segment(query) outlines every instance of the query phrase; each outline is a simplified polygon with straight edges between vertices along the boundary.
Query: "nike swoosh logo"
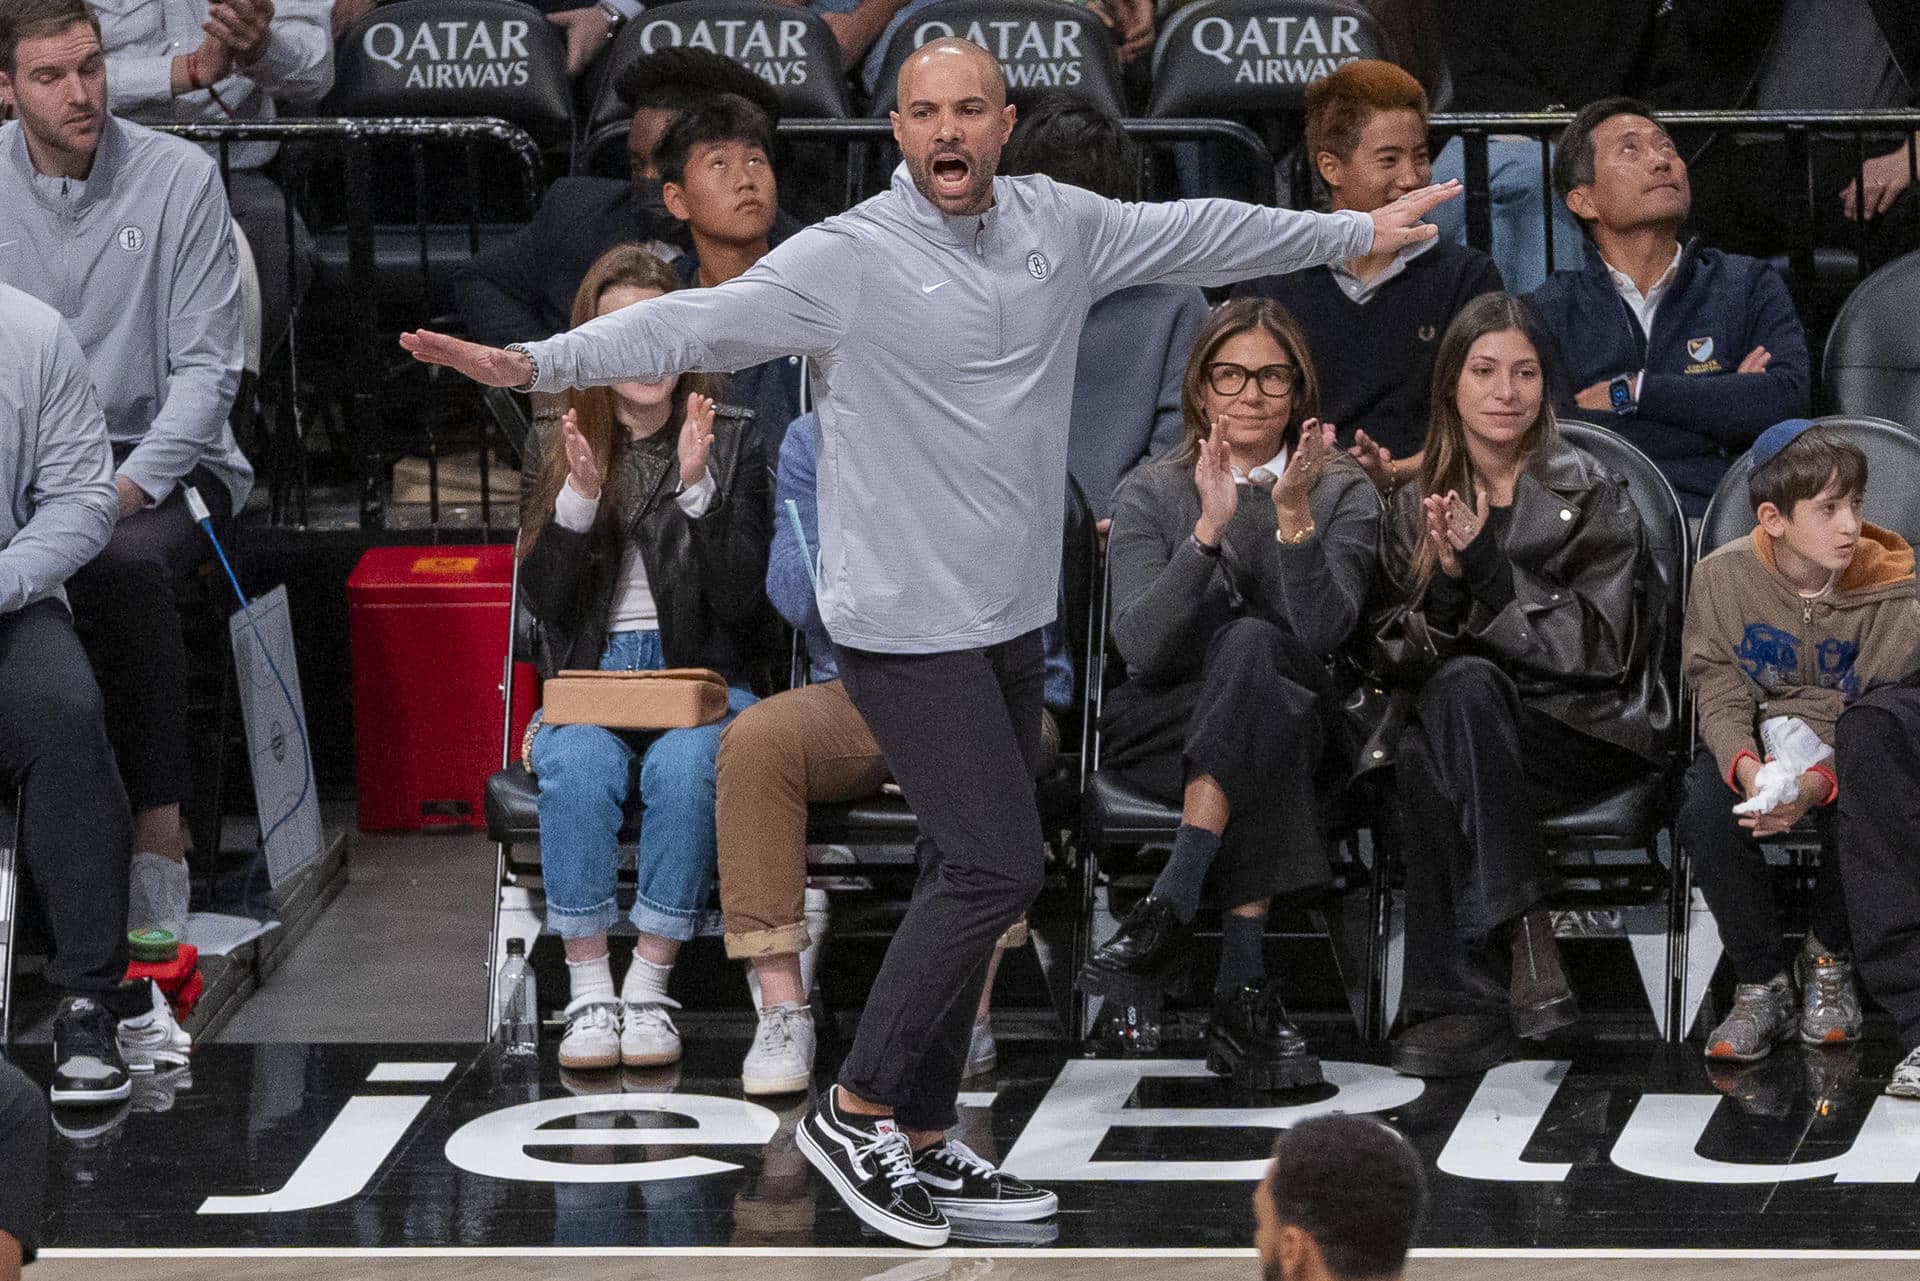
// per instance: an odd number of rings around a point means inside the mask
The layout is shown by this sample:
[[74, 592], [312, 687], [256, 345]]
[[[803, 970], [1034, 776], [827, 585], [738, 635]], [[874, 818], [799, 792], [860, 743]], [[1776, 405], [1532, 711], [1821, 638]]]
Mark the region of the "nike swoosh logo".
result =
[[964, 1185], [962, 1180], [948, 1178], [923, 1172], [918, 1176], [921, 1182], [926, 1185], [944, 1190], [953, 1191], [960, 1190]]
[[921, 286], [922, 294], [930, 294], [938, 289], [951, 282], [951, 278], [948, 278], [934, 284]]

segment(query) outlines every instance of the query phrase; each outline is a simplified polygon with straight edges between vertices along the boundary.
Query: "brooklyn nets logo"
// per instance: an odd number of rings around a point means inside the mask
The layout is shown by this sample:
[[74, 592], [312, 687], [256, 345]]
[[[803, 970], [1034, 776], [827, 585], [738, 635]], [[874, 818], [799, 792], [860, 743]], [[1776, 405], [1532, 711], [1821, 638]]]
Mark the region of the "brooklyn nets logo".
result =
[[1050, 265], [1048, 259], [1041, 253], [1036, 251], [1029, 254], [1026, 261], [1026, 265], [1030, 275], [1037, 281], [1045, 281], [1050, 274]]
[[127, 225], [120, 229], [116, 238], [120, 248], [129, 253], [137, 253], [144, 248], [146, 238], [143, 229], [133, 225]]

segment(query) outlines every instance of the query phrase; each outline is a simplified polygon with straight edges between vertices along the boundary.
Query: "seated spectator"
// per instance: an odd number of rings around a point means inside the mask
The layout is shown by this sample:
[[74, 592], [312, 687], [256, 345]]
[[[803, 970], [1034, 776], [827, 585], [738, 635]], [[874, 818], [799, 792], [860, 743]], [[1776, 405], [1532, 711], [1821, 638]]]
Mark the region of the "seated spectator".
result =
[[193, 783], [186, 716], [187, 652], [174, 588], [210, 555], [185, 494], [196, 488], [222, 535], [245, 502], [254, 477], [228, 422], [244, 359], [233, 226], [215, 162], [194, 145], [108, 115], [108, 70], [91, 11], [78, 0], [13, 0], [13, 36], [0, 51], [20, 120], [0, 129], [0, 202], [17, 245], [0, 255], [0, 278], [62, 310], [81, 346], [111, 435], [117, 497], [116, 523], [102, 553], [72, 577], [69, 589], [76, 618], [100, 684], [116, 759], [135, 815], [133, 928], [158, 926], [182, 935], [187, 913], [186, 836], [180, 815]]
[[1761, 769], [1775, 754], [1761, 743], [1761, 722], [1793, 717], [1803, 732], [1831, 747], [1842, 710], [1878, 686], [1897, 682], [1920, 665], [1920, 601], [1916, 601], [1913, 551], [1899, 535], [1862, 523], [1860, 512], [1868, 479], [1867, 457], [1844, 438], [1801, 419], [1774, 425], [1754, 444], [1748, 490], [1757, 523], [1751, 538], [1723, 547], [1700, 562], [1692, 581], [1685, 628], [1686, 673], [1696, 693], [1703, 746], [1688, 777], [1679, 833], [1738, 980], [1732, 1011], [1707, 1037], [1708, 1059], [1745, 1064], [1767, 1056], [1775, 1043], [1796, 1034], [1809, 1045], [1837, 1045], [1857, 1040], [1863, 1019], [1853, 979], [1851, 933], [1839, 875], [1847, 855], [1819, 868], [1804, 945], [1795, 951], [1782, 938], [1761, 840], [1785, 833], [1810, 811], [1835, 801], [1839, 782], [1831, 763], [1818, 763], [1780, 781], [1766, 780]]
[[1764, 262], [1677, 240], [1690, 206], [1689, 175], [1668, 134], [1644, 103], [1612, 98], [1584, 107], [1560, 137], [1554, 183], [1587, 233], [1585, 268], [1557, 273], [1529, 297], [1551, 342], [1555, 401], [1562, 412], [1608, 423], [1653, 459], [1674, 486], [1689, 517], [1701, 515], [1727, 467], [1770, 424], [1806, 412], [1809, 402], [1809, 363], [1804, 333], [1779, 274]]
[[1895, 1067], [1884, 1093], [1897, 1098], [1920, 1099], [1920, 927], [1920, 865], [1916, 862], [1914, 798], [1920, 796], [1920, 675], [1910, 674], [1899, 684], [1881, 687], [1858, 697], [1841, 715], [1837, 732], [1839, 859], [1859, 975], [1871, 997], [1894, 1018], [1903, 1059]]
[[36, 1253], [45, 1199], [49, 1124], [46, 1108], [31, 1081], [13, 1065], [0, 1058], [0, 1167], [9, 1173], [0, 1183], [0, 1281], [20, 1281], [22, 1265], [32, 1262]]
[[[818, 547], [815, 421], [811, 413], [793, 422], [781, 447], [775, 491], [775, 521], [767, 571], [767, 595], [776, 609], [807, 641], [810, 683], [776, 694], [746, 710], [722, 735], [717, 767], [719, 881], [727, 955], [751, 962], [759, 1024], [742, 1070], [743, 1092], [755, 1096], [805, 1090], [810, 1084], [816, 1037], [808, 1001], [812, 974], [808, 953], [823, 941], [803, 911], [806, 875], [806, 821], [808, 804], [859, 800], [876, 795], [890, 777], [883, 755], [840, 680], [812, 582]], [[1056, 748], [1060, 738], [1054, 716], [1073, 704], [1073, 672], [1056, 624], [1043, 630], [1045, 674], [1043, 739]], [[999, 956], [1025, 939], [1024, 922], [1007, 930], [987, 972], [974, 1015], [963, 1071], [968, 1075], [991, 1070], [996, 1055], [987, 1011]]]
[[[106, 55], [110, 110], [122, 118], [147, 124], [273, 121], [284, 108], [313, 108], [332, 87], [334, 71], [328, 0], [183, 0], [164, 4], [104, 4], [93, 7]], [[292, 213], [293, 253], [289, 256], [287, 200], [270, 172], [279, 144], [255, 141], [232, 144], [225, 153], [227, 199], [261, 265], [264, 348], [270, 358], [285, 338], [294, 305], [305, 295], [316, 250], [297, 208]], [[50, 13], [67, 7], [66, 0], [14, 0]]]
[[[1645, 66], [1661, 0], [1611, 0], [1578, 6], [1542, 4], [1535, 0], [1447, 0], [1439, 30], [1451, 75], [1452, 95], [1447, 107], [1453, 112], [1516, 112], [1563, 111], [1603, 97], [1635, 91]], [[1493, 230], [1492, 253], [1508, 289], [1520, 294], [1532, 290], [1553, 271], [1577, 269], [1581, 263], [1578, 226], [1553, 196], [1539, 142], [1531, 137], [1495, 134], [1488, 141], [1488, 174]], [[1465, 179], [1465, 143], [1458, 135], [1444, 146], [1433, 166], [1436, 180]], [[1437, 208], [1430, 218], [1446, 237], [1465, 244], [1465, 200]], [[1548, 262], [1547, 219], [1553, 223], [1552, 261]]]
[[[1249, 281], [1235, 287], [1234, 297], [1273, 297], [1299, 322], [1326, 393], [1320, 411], [1336, 428], [1337, 444], [1350, 450], [1385, 491], [1417, 473], [1428, 420], [1428, 402], [1436, 341], [1461, 307], [1474, 296], [1503, 289], [1500, 273], [1486, 254], [1443, 238], [1423, 241], [1394, 252]], [[1351, 209], [1369, 213], [1431, 183], [1426, 94], [1412, 76], [1389, 62], [1358, 59], [1309, 84], [1306, 93], [1306, 148], [1336, 210]]]
[[[1068, 465], [1099, 521], [1110, 519], [1113, 493], [1123, 478], [1139, 463], [1171, 451], [1182, 439], [1181, 389], [1194, 339], [1208, 319], [1209, 308], [1202, 290], [1192, 285], [1154, 284], [1130, 287], [1094, 301], [1080, 338], [1068, 443]], [[1019, 116], [999, 170], [1010, 177], [1034, 172], [1115, 200], [1138, 200], [1140, 155], [1120, 124], [1086, 98], [1065, 92], [1049, 94]]]
[[[535, 660], [543, 680], [564, 669], [637, 670], [700, 666], [718, 671], [732, 683], [728, 719], [754, 701], [740, 680], [744, 632], [764, 605], [769, 506], [764, 463], [737, 410], [718, 408], [705, 393], [712, 377], [692, 373], [670, 381], [572, 391], [560, 429], [532, 446], [521, 510], [519, 600], [533, 626]], [[571, 986], [558, 1062], [569, 1070], [676, 1063], [682, 1048], [666, 987], [673, 963], [707, 904], [714, 883], [714, 760], [724, 722], [645, 735], [584, 724], [549, 725], [535, 718], [522, 755], [538, 783], [541, 856], [549, 927], [562, 938]], [[678, 287], [671, 270], [637, 245], [612, 249], [591, 267], [574, 300], [573, 326]], [[631, 918], [640, 936], [618, 997], [611, 977], [607, 932], [615, 920], [617, 835], [635, 786], [647, 810], [637, 854], [637, 892]]]
[[[750, 101], [732, 94], [718, 94], [676, 115], [660, 138], [656, 153], [664, 202], [671, 215], [685, 223], [692, 234], [693, 252], [674, 263], [675, 273], [686, 286], [713, 287], [743, 274], [768, 252], [777, 210], [777, 184], [771, 162], [773, 127], [771, 119]], [[729, 399], [755, 413], [751, 426], [766, 459], [775, 460], [787, 425], [803, 411], [805, 366], [798, 356], [788, 356], [733, 372], [726, 383]]]
[[1320, 1064], [1284, 1012], [1279, 984], [1266, 981], [1262, 942], [1270, 899], [1320, 887], [1330, 877], [1319, 796], [1346, 776], [1339, 695], [1328, 674], [1327, 656], [1344, 644], [1366, 601], [1376, 555], [1379, 498], [1362, 470], [1338, 450], [1316, 417], [1317, 380], [1300, 331], [1277, 303], [1244, 298], [1220, 308], [1198, 338], [1185, 378], [1183, 443], [1166, 461], [1135, 470], [1120, 487], [1110, 539], [1112, 643], [1127, 663], [1127, 678], [1103, 703], [1101, 768], [1182, 812], [1171, 855], [1157, 880], [1080, 972], [1081, 988], [1100, 995], [1151, 998], [1173, 988], [1191, 953], [1194, 917], [1206, 894], [1227, 910], [1207, 1038], [1209, 1067], [1252, 1089], [1279, 1089], [1321, 1082]]
[[1426, 1206], [1424, 1162], [1400, 1133], [1371, 1116], [1337, 1114], [1312, 1117], [1282, 1132], [1275, 1141], [1273, 1162], [1254, 1192], [1255, 1243], [1267, 1281], [1400, 1281]]
[[[113, 528], [115, 493], [106, 424], [78, 344], [52, 307], [0, 283], [0, 491], [14, 497], [0, 514], [0, 769], [20, 791], [21, 854], [53, 943], [44, 976], [61, 1000], [53, 1023], [55, 1104], [101, 1105], [130, 1097], [129, 1069], [185, 1062], [189, 1043], [151, 982], [127, 983], [126, 892], [133, 826], [106, 729], [100, 691], [74, 629], [62, 584], [105, 545]], [[17, 40], [21, 65], [37, 67], [41, 38], [12, 26], [0, 10], [0, 70]], [[0, 1231], [32, 1243], [5, 1214], [8, 1178], [0, 1179]]]
[[[615, 245], [639, 242], [667, 262], [692, 249], [691, 232], [667, 211], [654, 151], [676, 112], [724, 92], [748, 99], [774, 120], [778, 119], [778, 99], [764, 81], [739, 63], [706, 49], [667, 48], [634, 60], [617, 81], [617, 94], [633, 109], [628, 141], [631, 180], [584, 176], [559, 178], [549, 187], [531, 222], [508, 241], [491, 246], [460, 267], [454, 281], [459, 312], [472, 340], [494, 346], [565, 328], [575, 292], [590, 266]], [[769, 237], [775, 244], [798, 227], [782, 215]]]
[[[1911, 110], [1920, 106], [1920, 6], [1895, 0], [1696, 0], [1676, 7], [1668, 51], [1670, 83], [1659, 97], [1662, 105], [1711, 110], [1750, 110], [1764, 112]], [[1804, 231], [1798, 226], [1805, 176], [1790, 164], [1786, 143], [1778, 134], [1747, 131], [1718, 133], [1692, 160], [1696, 196], [1694, 228], [1714, 245], [1766, 257], [1791, 250]], [[1913, 228], [1909, 142], [1920, 136], [1895, 131], [1867, 135], [1864, 164], [1852, 131], [1811, 135], [1814, 234], [1818, 243], [1853, 248], [1864, 228], [1871, 264], [1918, 247]]]
[[1542, 903], [1552, 874], [1536, 823], [1542, 816], [1623, 785], [1657, 763], [1671, 710], [1657, 678], [1654, 639], [1663, 608], [1641, 518], [1623, 483], [1560, 438], [1545, 387], [1540, 333], [1520, 301], [1486, 294], [1463, 308], [1444, 337], [1436, 361], [1432, 424], [1419, 477], [1395, 493], [1383, 543], [1389, 601], [1371, 624], [1376, 670], [1407, 692], [1411, 710], [1394, 759], [1403, 832], [1407, 833], [1405, 1030], [1393, 1041], [1392, 1066], [1409, 1076], [1434, 1077], [1478, 1072], [1504, 1060], [1516, 1035], [1538, 1038], [1576, 1021], [1578, 1013]]

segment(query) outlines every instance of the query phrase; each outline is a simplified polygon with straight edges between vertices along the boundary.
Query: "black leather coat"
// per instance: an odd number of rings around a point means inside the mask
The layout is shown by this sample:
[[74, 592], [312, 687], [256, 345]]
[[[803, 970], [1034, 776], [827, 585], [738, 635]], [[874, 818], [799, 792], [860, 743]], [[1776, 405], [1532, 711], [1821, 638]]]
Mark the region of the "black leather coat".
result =
[[1498, 663], [1514, 680], [1527, 704], [1584, 733], [1625, 748], [1651, 762], [1661, 762], [1675, 713], [1674, 692], [1659, 667], [1669, 645], [1664, 587], [1653, 563], [1643, 522], [1623, 480], [1563, 440], [1535, 453], [1516, 484], [1512, 514], [1501, 545], [1511, 568], [1514, 599], [1496, 612], [1475, 599], [1464, 623], [1450, 630], [1429, 620], [1424, 599], [1407, 602], [1411, 564], [1426, 529], [1416, 485], [1404, 486], [1394, 497], [1382, 527], [1382, 566], [1387, 592], [1369, 618], [1369, 667], [1389, 684], [1414, 685], [1441, 660], [1457, 654], [1477, 654]]
[[[520, 656], [534, 662], [544, 680], [562, 669], [596, 669], [605, 648], [623, 551], [636, 541], [658, 612], [661, 641], [667, 667], [709, 667], [735, 682], [743, 675], [756, 624], [766, 614], [764, 587], [771, 530], [771, 504], [767, 466], [743, 413], [723, 407], [717, 412], [708, 465], [717, 487], [713, 503], [700, 518], [689, 518], [674, 499], [678, 487], [676, 437], [670, 431], [632, 445], [616, 464], [623, 468], [623, 499], [617, 512], [604, 503], [586, 533], [570, 532], [550, 516], [523, 558], [519, 573]], [[528, 447], [530, 481], [546, 450], [542, 432], [536, 428]]]

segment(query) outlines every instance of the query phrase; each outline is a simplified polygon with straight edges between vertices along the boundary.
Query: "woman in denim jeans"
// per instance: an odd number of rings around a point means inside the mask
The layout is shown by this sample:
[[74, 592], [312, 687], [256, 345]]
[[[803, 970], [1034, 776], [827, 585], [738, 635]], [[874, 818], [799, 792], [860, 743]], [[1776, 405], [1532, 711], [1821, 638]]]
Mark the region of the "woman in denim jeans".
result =
[[[591, 725], [532, 725], [525, 758], [539, 785], [540, 845], [550, 928], [563, 939], [571, 988], [559, 1063], [572, 1070], [676, 1062], [682, 1049], [666, 987], [672, 964], [708, 902], [716, 874], [714, 762], [724, 723], [754, 701], [742, 678], [747, 633], [764, 614], [764, 580], [771, 520], [765, 461], [737, 411], [714, 405], [715, 379], [693, 373], [668, 381], [572, 391], [559, 431], [529, 451], [528, 494], [522, 505], [520, 593], [536, 664], [544, 678], [564, 669], [639, 670], [703, 666], [723, 673], [731, 686], [728, 717], [716, 724], [656, 733], [615, 731]], [[666, 266], [638, 246], [619, 246], [593, 264], [574, 299], [573, 326], [671, 290], [677, 283]], [[617, 996], [609, 966], [608, 929], [614, 922], [618, 834], [635, 789], [644, 806], [632, 921], [639, 931], [634, 957]]]

